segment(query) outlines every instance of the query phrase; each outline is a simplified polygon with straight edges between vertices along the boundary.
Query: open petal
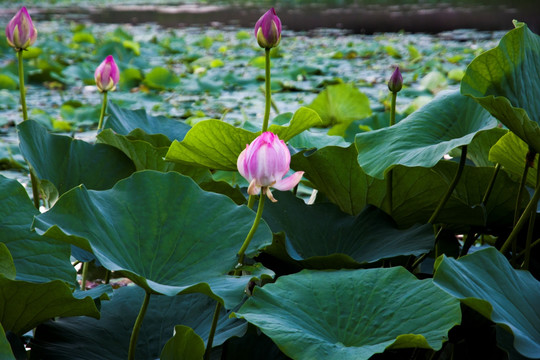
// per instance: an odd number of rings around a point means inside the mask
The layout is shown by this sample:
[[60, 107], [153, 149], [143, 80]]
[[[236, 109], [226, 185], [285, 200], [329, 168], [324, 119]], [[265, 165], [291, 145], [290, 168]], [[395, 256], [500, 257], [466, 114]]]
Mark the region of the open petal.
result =
[[286, 178], [280, 180], [276, 182], [273, 186], [275, 188], [282, 191], [287, 191], [291, 189], [297, 185], [300, 181], [304, 173], [303, 171], [299, 171]]

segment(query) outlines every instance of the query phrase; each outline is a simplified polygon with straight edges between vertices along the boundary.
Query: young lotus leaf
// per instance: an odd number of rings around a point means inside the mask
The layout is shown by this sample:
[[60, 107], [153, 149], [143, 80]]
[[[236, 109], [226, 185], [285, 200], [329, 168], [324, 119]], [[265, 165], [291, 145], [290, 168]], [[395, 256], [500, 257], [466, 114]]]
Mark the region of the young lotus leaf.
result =
[[[489, 153], [489, 159], [494, 162], [500, 163], [507, 172], [513, 175], [515, 179], [520, 179], [523, 174], [526, 161], [526, 156], [529, 150], [529, 148], [525, 142], [512, 132], [509, 132], [499, 140], [491, 149]], [[538, 162], [537, 159], [534, 163], [534, 167], [527, 172], [527, 184], [534, 189], [536, 186], [536, 178]]]
[[355, 141], [358, 152], [358, 163], [368, 175], [382, 179], [388, 170], [397, 165], [403, 165], [409, 167], [432, 167], [438, 162], [451, 150], [462, 145], [466, 145], [470, 143], [478, 132], [496, 127], [498, 122], [484, 109], [471, 99], [462, 95], [457, 91], [440, 93], [434, 100], [394, 126], [374, 131], [357, 134]]
[[0, 357], [5, 360], [16, 360], [14, 355], [13, 354], [10, 343], [9, 342], [6, 337], [6, 335], [1, 324], [0, 325]]
[[[118, 182], [113, 189], [102, 191], [92, 191], [80, 186], [65, 194], [51, 210], [35, 218], [34, 227], [47, 235], [92, 251], [105, 268], [115, 271], [124, 271], [129, 278], [148, 291], [169, 295], [175, 295], [182, 292], [202, 292], [224, 302], [228, 309], [241, 301], [246, 283], [266, 270], [255, 269], [253, 276], [230, 276], [226, 275], [237, 263], [236, 255], [252, 225], [255, 214], [245, 206], [239, 207], [228, 197], [203, 191], [193, 180], [174, 172], [161, 173], [150, 170], [134, 173], [130, 178]], [[262, 222], [255, 233], [248, 252], [252, 254], [258, 249], [270, 243], [272, 236], [266, 224]]]
[[111, 188], [117, 181], [130, 175], [134, 170], [132, 162], [118, 150], [105, 144], [98, 144], [92, 145], [80, 140], [75, 140], [68, 136], [49, 134], [46, 129], [34, 121], [25, 121], [18, 125], [21, 152], [32, 166], [38, 178], [54, 186], [54, 189], [49, 191], [50, 201], [54, 203], [55, 195], [59, 196], [74, 187], [84, 183], [87, 188], [100, 190]]
[[62, 316], [90, 316], [95, 318], [99, 318], [99, 313], [92, 298], [86, 297], [83, 299], [78, 299], [73, 296], [72, 291], [66, 283], [60, 280], [56, 280], [46, 283], [34, 283], [17, 280], [11, 280], [0, 274], [0, 322], [6, 331], [10, 331], [20, 336], [32, 329], [42, 322], [51, 318]]
[[309, 106], [319, 114], [322, 120], [322, 126], [329, 127], [333, 127], [329, 132], [330, 135], [343, 135], [348, 126], [355, 120], [363, 119], [371, 115], [371, 110], [368, 97], [350, 84], [340, 84], [336, 85], [331, 85], [321, 92]]
[[167, 137], [170, 143], [175, 140], [181, 141], [185, 136], [191, 127], [184, 122], [179, 121], [162, 116], [155, 117], [146, 114], [145, 109], [133, 110], [124, 109], [109, 101], [108, 104], [108, 111], [110, 114], [104, 126], [105, 128], [109, 128], [122, 135], [127, 135], [136, 129], [140, 129], [149, 134], [161, 134]]
[[540, 152], [540, 105], [538, 101], [540, 97], [540, 79], [537, 75], [540, 64], [540, 37], [530, 31], [526, 24], [514, 21], [515, 28], [507, 33], [501, 40], [498, 46], [480, 55], [473, 60], [468, 67], [461, 83], [461, 93], [470, 96], [486, 109], [537, 152]]
[[[101, 317], [97, 320], [81, 317], [60, 318], [55, 321], [48, 321], [38, 326], [32, 346], [33, 354], [45, 359], [66, 360], [76, 358], [82, 360], [106, 359], [111, 360], [123, 360], [127, 359], [131, 331], [144, 296], [144, 290], [135, 286], [127, 286], [115, 290], [111, 300], [102, 302]], [[181, 324], [193, 329], [202, 342], [203, 349], [209, 334], [216, 302], [207, 296], [200, 294], [187, 294], [173, 297], [152, 295], [141, 328], [136, 350], [137, 356], [142, 359], [157, 359], [166, 343], [172, 336], [175, 325]], [[221, 310], [213, 345], [218, 347], [231, 337], [243, 335], [247, 327], [246, 321], [229, 318], [230, 311]]]
[[252, 296], [235, 314], [258, 327], [271, 338], [285, 354], [295, 359], [366, 359], [389, 348], [417, 347], [438, 350], [447, 338], [448, 331], [461, 321], [460, 302], [434, 286], [431, 280], [418, 280], [402, 267], [361, 270], [321, 271], [304, 270], [299, 273], [280, 277], [274, 284], [268, 284], [261, 288], [256, 288]]
[[12, 254], [16, 272], [16, 279], [34, 282], [48, 282], [52, 280], [61, 280], [69, 284], [75, 284], [76, 273], [70, 261], [70, 246], [66, 244], [45, 236], [41, 236], [30, 230], [33, 219], [39, 212], [34, 206], [23, 186], [17, 181], [0, 176], [0, 225], [0, 238]]
[[203, 340], [189, 327], [181, 325], [177, 325], [174, 329], [174, 336], [166, 343], [160, 356], [160, 360], [175, 360], [179, 359], [192, 360], [199, 360], [203, 358], [205, 351], [205, 345]]
[[368, 207], [358, 215], [354, 217], [341, 212], [335, 205], [327, 203], [308, 205], [289, 192], [281, 192], [274, 195], [279, 202], [266, 205], [263, 216], [275, 234], [284, 230], [286, 234], [286, 250], [291, 258], [301, 263], [304, 267], [315, 268], [332, 268], [357, 267], [361, 264], [374, 262], [381, 259], [404, 255], [419, 255], [430, 251], [434, 244], [433, 225], [414, 226], [406, 230], [398, 230], [391, 217], [375, 207]]
[[538, 358], [540, 351], [540, 291], [540, 283], [527, 271], [515, 270], [501, 253], [494, 248], [489, 248], [466, 256], [458, 260], [444, 257], [439, 258], [434, 277], [435, 284], [453, 296], [460, 299], [463, 303], [477, 311], [487, 318], [500, 325], [514, 335], [514, 348], [523, 355], [532, 358]]
[[[192, 165], [196, 165], [219, 170], [237, 170], [237, 157], [260, 133], [251, 132], [218, 120], [206, 120], [198, 123], [187, 133], [183, 141], [174, 141], [171, 146], [166, 156], [166, 160]], [[310, 109], [301, 107], [294, 115], [288, 126], [271, 125], [268, 130], [278, 135], [280, 139], [286, 142], [303, 131], [313, 126], [320, 124], [320, 119], [316, 112]]]

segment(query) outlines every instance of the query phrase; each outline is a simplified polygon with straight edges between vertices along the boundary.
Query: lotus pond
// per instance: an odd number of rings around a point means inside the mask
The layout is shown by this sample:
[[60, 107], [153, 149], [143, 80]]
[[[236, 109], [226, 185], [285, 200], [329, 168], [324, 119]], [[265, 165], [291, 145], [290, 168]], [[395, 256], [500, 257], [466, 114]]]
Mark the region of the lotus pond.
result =
[[[166, 29], [156, 25], [104, 25], [75, 21], [34, 19], [38, 37], [25, 51], [16, 51], [2, 38], [0, 48], [0, 359], [540, 359], [540, 224], [538, 219], [540, 130], [540, 37], [517, 20], [501, 33], [458, 30], [431, 35], [399, 33], [360, 35], [330, 28], [295, 33], [284, 28], [279, 46], [262, 50], [250, 29], [219, 26]], [[111, 54], [119, 69], [118, 81], [103, 93], [96, 88], [96, 69]], [[387, 84], [398, 66], [402, 79], [399, 88]], [[270, 136], [273, 152], [256, 144]], [[277, 176], [267, 183], [261, 173]]]

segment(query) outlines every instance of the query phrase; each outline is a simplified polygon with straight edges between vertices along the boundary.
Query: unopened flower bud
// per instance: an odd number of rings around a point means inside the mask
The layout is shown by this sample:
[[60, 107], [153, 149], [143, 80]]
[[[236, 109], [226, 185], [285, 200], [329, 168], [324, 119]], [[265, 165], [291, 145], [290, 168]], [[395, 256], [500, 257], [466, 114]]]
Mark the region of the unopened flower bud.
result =
[[6, 28], [7, 43], [17, 51], [25, 50], [35, 42], [37, 37], [37, 31], [26, 8], [22, 7], [9, 22]]
[[274, 9], [275, 8], [271, 8], [258, 20], [255, 26], [255, 36], [260, 47], [268, 49], [278, 46], [281, 38], [281, 33], [282, 29], [281, 22]]
[[402, 76], [400, 72], [399, 67], [396, 67], [395, 71], [392, 74], [388, 83], [388, 87], [391, 92], [395, 93], [399, 92], [402, 88], [403, 80]]
[[95, 80], [97, 88], [101, 92], [111, 91], [115, 90], [119, 80], [119, 69], [114, 60], [113, 56], [109, 55], [95, 70]]

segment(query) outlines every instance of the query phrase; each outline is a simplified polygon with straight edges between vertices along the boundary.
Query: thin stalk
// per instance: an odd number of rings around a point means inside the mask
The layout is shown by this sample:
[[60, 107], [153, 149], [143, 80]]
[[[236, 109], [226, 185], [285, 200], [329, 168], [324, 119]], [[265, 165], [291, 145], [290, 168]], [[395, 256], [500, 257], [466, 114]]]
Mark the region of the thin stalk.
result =
[[264, 207], [264, 203], [265, 199], [264, 192], [265, 188], [261, 189], [261, 194], [255, 219], [253, 224], [246, 238], [237, 255], [239, 260], [237, 265], [242, 266], [244, 261], [244, 255], [257, 229], [261, 219]]
[[513, 221], [514, 226], [515, 226], [519, 219], [520, 214], [519, 211], [521, 201], [526, 182], [529, 166], [528, 162], [525, 163], [524, 171], [523, 171], [520, 183], [517, 197], [515, 205], [514, 218], [514, 223]]
[[40, 204], [39, 186], [39, 182], [33, 171], [33, 170], [30, 164], [28, 163], [30, 175], [31, 184], [32, 188], [33, 202], [35, 207], [39, 210]]
[[24, 80], [23, 59], [23, 51], [21, 50], [17, 51], [18, 63], [19, 82], [20, 92], [20, 97], [22, 108], [23, 115], [23, 119], [24, 121], [28, 120], [26, 103], [25, 96], [26, 91], [25, 86]]
[[213, 344], [213, 341], [216, 330], [220, 312], [222, 306], [221, 302], [218, 301], [216, 305], [214, 313], [211, 327], [204, 356], [204, 360], [209, 360]]
[[[279, 115], [279, 110], [275, 102], [271, 97], [271, 107], [277, 115], [278, 113]], [[261, 86], [260, 89], [262, 93], [266, 96], [266, 92], [264, 88], [264, 87]]]
[[540, 198], [540, 186], [537, 186], [533, 195], [527, 206], [507, 239], [499, 251], [504, 254], [508, 249], [508, 248], [516, 238], [522, 228], [529, 218], [532, 211], [536, 211], [538, 201]]
[[[531, 251], [532, 249], [533, 248], [539, 244], [540, 244], [540, 238], [536, 240], [535, 240], [530, 246]], [[525, 255], [526, 249], [522, 250], [518, 255], [518, 257], [521, 257]]]
[[109, 284], [110, 282], [111, 272], [110, 270], [106, 270], [104, 281], [105, 284]]
[[271, 102], [271, 90], [270, 59], [270, 49], [266, 47], [265, 52], [265, 110], [262, 131], [263, 132], [267, 131], [270, 114]]
[[500, 163], [497, 163], [495, 167], [494, 172], [489, 183], [483, 198], [481, 203], [485, 206], [490, 196], [495, 183], [497, 177], [501, 167]]
[[[388, 210], [390, 215], [392, 214], [393, 204], [393, 172], [391, 169], [388, 173], [388, 178], [386, 183], [387, 203]], [[392, 92], [392, 98], [390, 112], [390, 118], [389, 127], [395, 125], [395, 110], [396, 106], [397, 92]]]
[[[525, 249], [525, 257], [524, 262], [521, 269], [527, 270], [529, 269], [530, 261], [531, 246], [536, 216], [536, 211], [531, 211], [527, 235]], [[537, 168], [537, 172], [536, 183], [537, 189], [540, 185], [540, 160]]]
[[467, 147], [465, 144], [461, 149], [461, 155], [459, 164], [455, 175], [447, 191], [441, 200], [428, 222], [429, 223], [434, 224], [440, 212], [444, 207], [446, 203], [450, 197], [458, 183], [464, 168], [467, 154]]
[[392, 92], [391, 106], [390, 111], [390, 119], [389, 126], [391, 126], [395, 125], [395, 117], [396, 113], [395, 110], [396, 106], [397, 92]]
[[128, 360], [135, 360], [135, 353], [138, 336], [145, 314], [148, 306], [151, 294], [150, 292], [146, 291], [144, 299], [138, 315], [135, 322], [131, 335], [128, 356]]
[[254, 195], [250, 195], [248, 199], [248, 203], [247, 205], [249, 209], [252, 209], [255, 202], [256, 197]]
[[103, 122], [104, 117], [106, 112], [107, 106], [107, 102], [108, 92], [106, 91], [104, 92], [103, 93], [103, 99], [100, 117], [97, 130], [101, 130]]
[[475, 229], [471, 228], [468, 234], [467, 233], [467, 238], [465, 239], [464, 244], [460, 252], [459, 257], [463, 257], [463, 256], [467, 255], [468, 252], [470, 248], [478, 238], [478, 233], [477, 235]]
[[81, 290], [84, 291], [86, 290], [86, 286], [87, 278], [88, 274], [89, 262], [84, 262], [83, 265], [82, 271]]

